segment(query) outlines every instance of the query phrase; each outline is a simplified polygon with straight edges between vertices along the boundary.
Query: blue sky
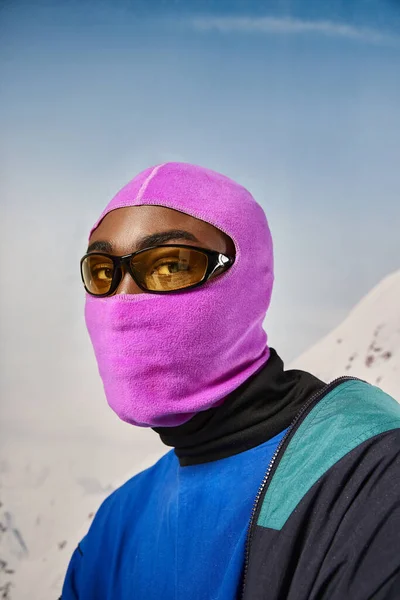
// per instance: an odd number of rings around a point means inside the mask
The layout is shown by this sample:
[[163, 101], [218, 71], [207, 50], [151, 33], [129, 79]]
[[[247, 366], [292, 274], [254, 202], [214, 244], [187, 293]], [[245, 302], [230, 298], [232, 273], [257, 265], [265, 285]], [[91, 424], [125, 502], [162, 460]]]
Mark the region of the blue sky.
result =
[[[1, 216], [6, 225], [1, 244], [19, 258], [29, 249], [37, 259], [28, 313], [24, 304], [25, 278], [15, 276], [15, 268], [3, 258], [1, 268], [13, 294], [2, 300], [2, 309], [11, 316], [3, 334], [16, 340], [40, 311], [46, 330], [53, 332], [57, 322], [64, 340], [81, 313], [83, 300], [77, 265], [89, 228], [110, 197], [142, 168], [169, 160], [191, 161], [223, 172], [247, 186], [263, 206], [270, 221], [276, 248], [276, 289], [267, 325], [272, 342], [288, 361], [337, 324], [351, 308], [382, 277], [400, 267], [400, 169], [400, 9], [397, 2], [368, 1], [194, 2], [108, 1], [3, 2], [0, 9], [1, 153], [2, 175]], [[27, 347], [27, 355], [37, 343], [39, 325]]]

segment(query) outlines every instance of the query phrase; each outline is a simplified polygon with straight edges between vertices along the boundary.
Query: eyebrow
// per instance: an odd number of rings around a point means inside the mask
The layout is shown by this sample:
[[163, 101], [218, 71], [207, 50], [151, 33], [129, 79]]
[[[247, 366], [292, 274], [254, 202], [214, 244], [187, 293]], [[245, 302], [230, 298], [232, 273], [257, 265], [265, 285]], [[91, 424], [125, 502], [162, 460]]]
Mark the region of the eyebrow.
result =
[[[149, 247], [166, 243], [173, 240], [182, 240], [198, 242], [200, 241], [190, 232], [183, 230], [167, 230], [167, 231], [151, 234], [143, 237], [139, 239], [136, 245], [136, 250], [141, 250]], [[94, 252], [101, 252], [112, 253], [113, 249], [112, 244], [106, 241], [96, 241], [88, 246], [87, 253]]]

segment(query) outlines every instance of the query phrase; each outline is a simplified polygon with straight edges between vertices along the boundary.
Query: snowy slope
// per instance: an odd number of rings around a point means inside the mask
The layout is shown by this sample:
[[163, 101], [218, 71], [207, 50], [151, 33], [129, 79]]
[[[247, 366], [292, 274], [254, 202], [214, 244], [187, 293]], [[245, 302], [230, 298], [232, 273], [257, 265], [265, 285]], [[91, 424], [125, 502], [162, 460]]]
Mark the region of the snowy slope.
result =
[[326, 382], [342, 375], [356, 376], [378, 386], [400, 401], [400, 270], [386, 278], [363, 299], [351, 312], [344, 322], [327, 336], [297, 359], [290, 367], [309, 370]]
[[132, 443], [118, 443], [114, 440], [95, 441], [94, 439], [69, 441], [65, 440], [38, 440], [34, 439], [7, 441], [6, 447], [7, 459], [0, 461], [0, 597], [9, 600], [53, 600], [59, 597], [62, 580], [70, 557], [77, 543], [87, 530], [95, 510], [114, 488], [130, 477], [151, 465], [167, 450], [159, 441], [158, 436], [149, 431], [150, 436], [138, 435]]

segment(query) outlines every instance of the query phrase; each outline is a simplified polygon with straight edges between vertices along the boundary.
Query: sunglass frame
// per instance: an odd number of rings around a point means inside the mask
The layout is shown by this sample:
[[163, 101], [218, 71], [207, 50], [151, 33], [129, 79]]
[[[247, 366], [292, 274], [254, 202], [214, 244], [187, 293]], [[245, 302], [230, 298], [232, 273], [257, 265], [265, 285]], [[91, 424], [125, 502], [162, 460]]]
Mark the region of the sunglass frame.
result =
[[[217, 269], [222, 269], [221, 273], [227, 270], [233, 265], [235, 258], [226, 255], [217, 251], [195, 246], [180, 244], [166, 244], [153, 246], [122, 256], [116, 256], [102, 252], [89, 252], [82, 257], [80, 261], [80, 268], [81, 278], [86, 292], [92, 296], [97, 298], [110, 296], [114, 294], [121, 282], [124, 274], [124, 269], [128, 272], [138, 287], [144, 292], [154, 294], [167, 294], [184, 292], [193, 289], [202, 285], [208, 280]], [[164, 290], [160, 291], [150, 290], [143, 286], [132, 268], [131, 262], [133, 257], [157, 248], [178, 248], [194, 250], [202, 253], [207, 256], [207, 268], [203, 277], [200, 281], [192, 285], [176, 290]], [[89, 291], [85, 283], [83, 272], [83, 264], [85, 259], [93, 255], [106, 257], [112, 261], [114, 266], [114, 270], [111, 285], [109, 291], [103, 294], [95, 294]]]

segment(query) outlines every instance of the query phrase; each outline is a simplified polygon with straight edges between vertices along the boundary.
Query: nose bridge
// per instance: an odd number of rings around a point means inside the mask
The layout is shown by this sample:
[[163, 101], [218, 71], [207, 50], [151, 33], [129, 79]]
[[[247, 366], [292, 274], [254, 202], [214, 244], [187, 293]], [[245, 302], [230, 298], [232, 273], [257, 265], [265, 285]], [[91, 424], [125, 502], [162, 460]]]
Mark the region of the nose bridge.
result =
[[118, 287], [115, 293], [118, 294], [136, 294], [145, 293], [139, 287], [134, 280], [129, 271], [127, 267], [126, 262], [121, 263], [122, 274], [122, 278]]

